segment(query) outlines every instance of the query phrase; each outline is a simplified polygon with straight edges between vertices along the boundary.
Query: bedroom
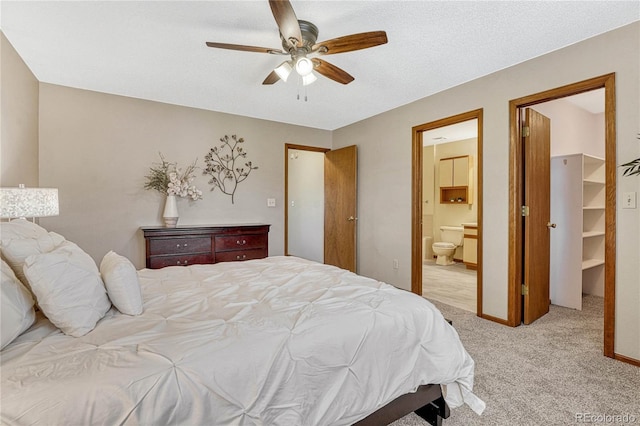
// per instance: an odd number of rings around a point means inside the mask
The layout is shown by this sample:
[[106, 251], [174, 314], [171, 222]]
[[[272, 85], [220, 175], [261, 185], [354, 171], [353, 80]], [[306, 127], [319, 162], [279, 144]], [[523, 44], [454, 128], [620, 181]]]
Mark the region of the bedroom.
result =
[[[485, 223], [484, 255], [484, 312], [499, 318], [507, 318], [507, 268], [504, 260], [508, 254], [507, 218], [508, 194], [508, 130], [507, 103], [511, 99], [612, 72], [616, 72], [619, 163], [638, 157], [638, 78], [639, 26], [637, 22], [455, 87], [351, 125], [329, 131], [72, 88], [38, 81], [2, 35], [3, 136], [2, 141], [2, 185], [53, 186], [61, 191], [61, 216], [40, 221], [45, 226], [76, 242], [98, 260], [110, 249], [129, 257], [137, 267], [143, 267], [144, 251], [139, 226], [159, 223], [161, 200], [157, 195], [142, 189], [144, 173], [159, 151], [182, 164], [203, 157], [213, 142], [223, 135], [237, 133], [247, 140], [247, 149], [261, 170], [240, 189], [234, 206], [218, 193], [205, 193], [205, 199], [190, 205], [183, 200], [179, 206], [182, 223], [239, 222], [271, 222], [270, 254], [277, 255], [283, 252], [283, 143], [296, 143], [334, 149], [356, 143], [359, 148], [359, 188], [360, 234], [358, 250], [359, 272], [406, 289], [410, 289], [410, 158], [412, 126], [480, 107], [484, 108], [485, 158], [492, 158], [491, 167], [485, 167], [485, 215], [495, 219]], [[640, 361], [639, 264], [628, 259], [637, 258], [640, 221], [636, 210], [618, 211], [617, 252], [616, 353]], [[639, 179], [619, 178], [618, 193], [639, 191]], [[4, 166], [19, 157], [20, 171]], [[266, 198], [277, 198], [277, 208], [267, 208]], [[398, 145], [391, 153], [384, 149], [389, 140]], [[398, 271], [391, 267], [394, 258], [402, 259]], [[18, 102], [15, 108], [6, 108], [4, 102]], [[201, 189], [208, 189], [204, 178], [200, 178]]]

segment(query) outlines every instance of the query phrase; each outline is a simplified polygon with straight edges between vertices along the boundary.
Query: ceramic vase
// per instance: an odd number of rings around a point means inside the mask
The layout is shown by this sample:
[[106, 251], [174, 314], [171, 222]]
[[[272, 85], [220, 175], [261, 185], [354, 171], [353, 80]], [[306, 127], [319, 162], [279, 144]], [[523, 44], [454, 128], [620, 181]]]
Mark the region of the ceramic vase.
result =
[[176, 227], [179, 217], [179, 212], [178, 214], [176, 195], [167, 195], [165, 203], [165, 207], [164, 209], [163, 216], [165, 227], [172, 227], [170, 228]]

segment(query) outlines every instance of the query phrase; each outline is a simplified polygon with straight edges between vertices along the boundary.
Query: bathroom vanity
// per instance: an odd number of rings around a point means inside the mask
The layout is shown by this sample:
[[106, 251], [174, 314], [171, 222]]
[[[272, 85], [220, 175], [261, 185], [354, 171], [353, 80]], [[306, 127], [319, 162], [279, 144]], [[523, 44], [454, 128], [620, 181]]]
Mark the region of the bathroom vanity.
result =
[[477, 246], [478, 236], [477, 223], [463, 223], [464, 234], [463, 253], [463, 261], [467, 269], [477, 270]]

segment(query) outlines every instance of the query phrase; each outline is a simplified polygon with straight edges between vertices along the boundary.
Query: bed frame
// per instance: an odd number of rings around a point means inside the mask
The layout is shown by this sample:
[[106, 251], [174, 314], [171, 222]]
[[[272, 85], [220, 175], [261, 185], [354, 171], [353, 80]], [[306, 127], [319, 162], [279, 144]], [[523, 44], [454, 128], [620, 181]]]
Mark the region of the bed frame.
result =
[[443, 397], [440, 385], [434, 384], [429, 385], [422, 385], [413, 393], [402, 395], [368, 416], [354, 424], [354, 426], [374, 426], [387, 425], [392, 422], [403, 417], [409, 413], [414, 412], [431, 425], [438, 426], [442, 426], [442, 420], [449, 417], [450, 410]]

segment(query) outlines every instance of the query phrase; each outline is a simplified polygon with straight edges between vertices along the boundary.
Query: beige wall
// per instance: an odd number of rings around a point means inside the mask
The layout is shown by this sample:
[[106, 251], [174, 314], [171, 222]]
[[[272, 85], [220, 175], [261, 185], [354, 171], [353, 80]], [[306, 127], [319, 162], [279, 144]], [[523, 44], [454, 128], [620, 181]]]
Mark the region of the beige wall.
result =
[[0, 129], [0, 186], [16, 186], [21, 183], [29, 187], [39, 186], [38, 173], [38, 109], [39, 83], [1, 31], [0, 34]]
[[[563, 99], [558, 99], [533, 106], [532, 108], [549, 118], [551, 122], [551, 156], [569, 155], [579, 153], [583, 153], [601, 158], [605, 158], [605, 131], [604, 124], [605, 120], [604, 113], [591, 113]], [[604, 98], [602, 106], [604, 107]]]
[[[423, 215], [433, 216], [435, 207], [438, 200], [436, 197], [435, 184], [436, 176], [434, 166], [434, 145], [427, 146], [423, 146], [423, 202]], [[425, 229], [426, 227], [423, 222], [423, 235], [428, 236], [433, 236], [433, 229]]]
[[[144, 177], [152, 163], [159, 161], [159, 151], [169, 160], [185, 166], [197, 158], [202, 168], [205, 154], [226, 134], [244, 137], [247, 158], [259, 167], [237, 189], [234, 203], [217, 189], [212, 193], [206, 177], [199, 174], [194, 182], [204, 193], [204, 199], [196, 202], [179, 199], [180, 224], [266, 223], [272, 225], [269, 240], [269, 255], [283, 255], [284, 144], [289, 143], [328, 147], [331, 143], [331, 132], [231, 115], [46, 84], [40, 84], [40, 180], [59, 188], [60, 213], [58, 217], [41, 219], [41, 224], [77, 243], [99, 263], [106, 251], [113, 250], [131, 259], [137, 268], [144, 267], [144, 242], [139, 226], [160, 225], [164, 198], [156, 192], [143, 189]], [[276, 208], [267, 208], [267, 198], [276, 198]]]
[[287, 248], [288, 254], [320, 262], [324, 262], [324, 164], [325, 156], [323, 152], [289, 149], [290, 158], [288, 160], [288, 243]]
[[[636, 139], [640, 116], [640, 23], [635, 23], [425, 98], [407, 105], [334, 131], [333, 148], [354, 144], [359, 145], [359, 273], [374, 277], [406, 289], [410, 289], [411, 233], [411, 127], [480, 108], [484, 108], [483, 139], [484, 177], [483, 310], [485, 314], [506, 319], [508, 283], [509, 141], [508, 104], [509, 100], [609, 73], [616, 72], [618, 164], [640, 156], [640, 145]], [[617, 208], [616, 327], [615, 352], [640, 360], [640, 265], [637, 261], [639, 251], [640, 217], [637, 210]], [[622, 178], [618, 171], [618, 200], [625, 191], [640, 191], [640, 178]], [[392, 270], [393, 258], [400, 258], [400, 270]]]

